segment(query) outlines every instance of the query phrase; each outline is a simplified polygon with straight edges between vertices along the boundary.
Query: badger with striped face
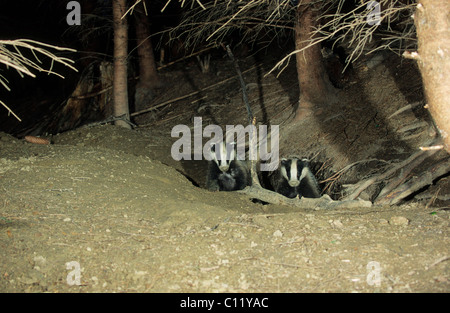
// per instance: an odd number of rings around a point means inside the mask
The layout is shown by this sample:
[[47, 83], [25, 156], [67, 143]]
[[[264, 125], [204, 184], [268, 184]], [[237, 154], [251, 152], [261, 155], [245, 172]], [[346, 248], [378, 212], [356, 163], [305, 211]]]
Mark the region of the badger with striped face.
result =
[[309, 167], [309, 163], [307, 159], [289, 158], [290, 159], [283, 158], [281, 161], [280, 167], [272, 178], [272, 185], [275, 191], [289, 198], [303, 197], [312, 198], [320, 198], [320, 190], [316, 179]]
[[241, 190], [251, 184], [249, 169], [246, 162], [237, 159], [236, 146], [235, 142], [231, 143], [221, 142], [222, 143], [212, 144], [210, 151], [211, 160], [209, 163], [206, 184], [207, 189], [214, 191], [228, 191]]

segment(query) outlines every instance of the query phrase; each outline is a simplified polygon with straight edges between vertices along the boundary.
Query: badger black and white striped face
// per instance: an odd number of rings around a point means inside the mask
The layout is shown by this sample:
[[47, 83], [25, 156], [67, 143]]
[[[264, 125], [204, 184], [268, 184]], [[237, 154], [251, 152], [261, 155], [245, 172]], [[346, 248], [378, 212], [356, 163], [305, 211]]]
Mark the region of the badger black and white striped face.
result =
[[293, 158], [287, 159], [283, 158], [281, 161], [281, 175], [287, 180], [288, 184], [292, 187], [298, 187], [302, 179], [306, 176], [309, 169], [306, 165], [307, 160], [305, 159], [301, 160], [297, 158]]
[[220, 142], [212, 145], [210, 150], [211, 158], [217, 165], [221, 171], [225, 173], [229, 170], [230, 164], [236, 157], [235, 142], [230, 143], [226, 144], [225, 142]]

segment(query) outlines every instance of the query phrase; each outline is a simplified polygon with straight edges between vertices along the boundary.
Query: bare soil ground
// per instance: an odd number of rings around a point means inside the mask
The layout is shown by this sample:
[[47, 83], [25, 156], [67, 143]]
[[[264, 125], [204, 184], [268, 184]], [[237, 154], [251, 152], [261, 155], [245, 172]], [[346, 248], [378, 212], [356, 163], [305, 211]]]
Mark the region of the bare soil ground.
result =
[[[175, 139], [170, 136], [171, 127], [178, 124], [192, 125], [193, 116], [202, 116], [204, 125], [246, 124], [246, 115], [237, 81], [233, 79], [208, 89], [203, 89], [234, 75], [233, 68], [226, 60], [217, 60], [210, 73], [201, 74], [194, 63], [161, 72], [168, 85], [155, 99], [153, 105], [196, 91], [195, 95], [136, 118], [141, 127], [136, 130], [127, 130], [108, 125], [81, 128], [53, 136], [51, 145], [35, 145], [2, 133], [0, 137], [0, 291], [7, 292], [449, 292], [449, 202], [445, 198], [449, 191], [448, 177], [444, 177], [423, 193], [399, 206], [373, 206], [369, 208], [346, 208], [335, 210], [324, 207], [300, 210], [282, 206], [254, 203], [243, 194], [232, 192], [210, 192], [204, 189], [205, 161], [174, 161], [169, 152]], [[241, 64], [242, 70], [251, 69], [245, 75], [253, 110], [260, 124], [280, 125], [280, 149], [282, 155], [296, 155], [310, 157], [324, 168], [320, 175], [323, 180], [352, 162], [363, 161], [340, 177], [340, 181], [326, 191], [336, 199], [344, 193], [343, 186], [357, 181], [407, 157], [420, 145], [432, 142], [432, 126], [421, 106], [390, 118], [391, 114], [422, 96], [404, 63], [358, 67], [351, 82], [340, 92], [338, 105], [317, 109], [315, 114], [298, 123], [290, 123], [298, 94], [294, 73], [291, 67], [278, 78], [273, 75], [263, 77], [269, 66], [246, 58]], [[408, 88], [402, 87], [400, 76], [408, 75]], [[80, 268], [79, 285], [74, 283], [77, 264]], [[418, 127], [404, 128], [418, 123]]]

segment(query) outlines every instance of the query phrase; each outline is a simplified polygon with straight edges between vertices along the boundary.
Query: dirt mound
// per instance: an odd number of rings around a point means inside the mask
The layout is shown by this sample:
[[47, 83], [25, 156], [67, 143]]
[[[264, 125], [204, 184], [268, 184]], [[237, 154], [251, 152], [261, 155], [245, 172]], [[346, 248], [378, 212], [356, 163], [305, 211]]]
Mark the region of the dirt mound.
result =
[[81, 129], [54, 137], [54, 145], [34, 145], [5, 135], [1, 135], [0, 171], [2, 186], [2, 208], [0, 212], [0, 290], [7, 292], [95, 292], [264, 292], [379, 291], [388, 292], [449, 291], [448, 270], [448, 232], [449, 216], [448, 211], [417, 204], [403, 206], [332, 210], [302, 210], [293, 212], [292, 208], [252, 203], [245, 196], [232, 192], [210, 192], [195, 186], [176, 170], [144, 155], [155, 147], [155, 137], [109, 126]]

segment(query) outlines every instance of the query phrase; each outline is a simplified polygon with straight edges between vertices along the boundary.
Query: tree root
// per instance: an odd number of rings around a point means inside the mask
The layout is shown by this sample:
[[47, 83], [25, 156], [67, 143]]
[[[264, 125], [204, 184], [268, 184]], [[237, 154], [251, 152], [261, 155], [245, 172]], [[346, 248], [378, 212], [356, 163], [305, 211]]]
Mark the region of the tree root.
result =
[[418, 155], [418, 157], [414, 159], [409, 163], [405, 164], [401, 168], [400, 174], [396, 178], [391, 180], [382, 190], [377, 197], [377, 201], [385, 196], [401, 184], [404, 183], [409, 176], [413, 169], [417, 167], [419, 165], [429, 156], [433, 154], [434, 153], [428, 154], [425, 153]]
[[[403, 199], [424, 187], [431, 184], [437, 178], [446, 174], [450, 172], [450, 157], [432, 165], [425, 171], [420, 175], [411, 179], [395, 188], [385, 188], [389, 186], [386, 186], [382, 191], [375, 201], [375, 204], [384, 204], [395, 205]], [[396, 186], [398, 182], [403, 182], [406, 178], [406, 173], [402, 173], [398, 178], [390, 183], [395, 183]], [[408, 168], [409, 172], [411, 171], [410, 166]], [[403, 171], [407, 172], [407, 170]]]
[[[436, 150], [426, 151], [419, 150], [407, 159], [401, 162], [394, 166], [390, 169], [383, 173], [360, 182], [354, 186], [354, 191], [350, 194], [343, 198], [346, 200], [353, 200], [357, 198], [360, 194], [363, 191], [372, 185], [376, 183], [386, 179], [391, 176], [395, 174], [395, 172], [404, 168], [408, 169], [408, 173], [414, 168], [418, 165], [422, 163], [426, 158], [436, 153]], [[402, 179], [398, 179], [397, 182], [392, 184], [390, 188], [392, 189], [394, 188], [404, 181], [405, 175]], [[381, 191], [385, 194], [389, 192], [387, 189], [385, 192]]]
[[[360, 182], [353, 186], [353, 191], [343, 198], [345, 200], [354, 200], [365, 190], [369, 187], [383, 181], [389, 181], [377, 196], [373, 203], [377, 205], [382, 205], [386, 204], [393, 205], [397, 204], [402, 200], [418, 191], [422, 188], [433, 183], [434, 180], [450, 172], [450, 158], [446, 155], [424, 171], [413, 176], [412, 172], [427, 159], [439, 151], [435, 149], [422, 149], [413, 154], [407, 159], [397, 164], [385, 172]], [[398, 173], [396, 177], [392, 178], [396, 173]]]
[[331, 199], [328, 195], [324, 195], [320, 198], [311, 198], [291, 199], [277, 193], [258, 186], [250, 186], [237, 192], [247, 195], [251, 199], [255, 199], [272, 204], [289, 206], [298, 209], [312, 209], [316, 210], [323, 209], [345, 209], [366, 207], [367, 208], [372, 206], [371, 201], [357, 200], [336, 201]]

